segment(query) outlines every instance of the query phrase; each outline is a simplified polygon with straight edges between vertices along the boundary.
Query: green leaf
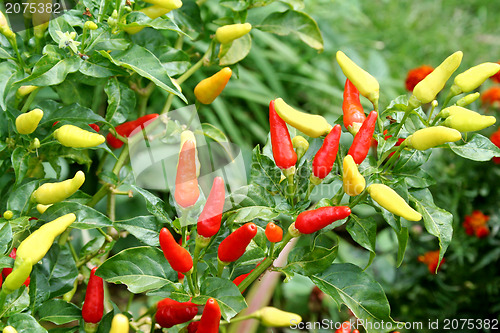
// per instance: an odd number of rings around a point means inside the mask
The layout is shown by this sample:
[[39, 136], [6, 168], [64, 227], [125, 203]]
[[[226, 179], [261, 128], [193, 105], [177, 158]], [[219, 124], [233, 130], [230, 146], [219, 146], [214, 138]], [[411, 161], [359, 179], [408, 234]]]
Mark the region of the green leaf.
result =
[[228, 215], [227, 220], [230, 223], [244, 223], [249, 221], [253, 221], [255, 219], [259, 219], [267, 221], [272, 220], [278, 217], [279, 213], [275, 212], [275, 211], [267, 207], [263, 206], [251, 206], [249, 207], [245, 207], [237, 209], [231, 211], [226, 213]]
[[417, 211], [422, 214], [426, 230], [431, 234], [435, 236], [439, 239], [439, 244], [440, 250], [439, 261], [440, 263], [451, 241], [453, 232], [453, 215], [447, 211], [438, 207], [434, 203], [431, 192], [427, 189], [422, 189], [411, 192], [410, 199], [415, 203]]
[[47, 333], [47, 330], [41, 326], [35, 318], [30, 315], [26, 313], [18, 313], [9, 317], [7, 321], [7, 325], [14, 327], [18, 333]]
[[389, 324], [396, 325], [390, 315], [390, 307], [386, 296], [382, 288], [373, 278], [356, 266], [352, 264], [333, 264], [328, 269], [321, 273], [310, 277], [313, 282], [324, 292], [334, 298], [338, 304], [345, 304], [354, 314], [359, 319], [367, 323], [366, 328], [367, 333], [374, 333], [391, 331], [391, 329], [377, 329], [374, 327], [380, 327], [381, 322], [384, 321], [384, 327]]
[[12, 165], [16, 176], [16, 181], [15, 185], [19, 184], [23, 180], [27, 173], [30, 155], [29, 154], [24, 147], [17, 147], [14, 151], [11, 156]]
[[39, 321], [48, 321], [58, 325], [66, 324], [72, 321], [79, 320], [81, 319], [81, 309], [75, 305], [67, 302], [61, 299], [52, 299], [41, 306], [38, 311]]
[[166, 46], [162, 51], [160, 55], [159, 54], [159, 59], [164, 67], [167, 71], [168, 75], [172, 76], [179, 75], [185, 72], [191, 65], [190, 60], [190, 56], [185, 52], [181, 50]]
[[187, 36], [168, 16], [164, 16], [153, 19], [150, 18], [142, 12], [134, 11], [126, 15], [126, 23], [124, 24], [119, 23], [119, 27], [123, 30], [134, 27], [150, 27], [157, 30], [169, 30], [174, 31], [180, 34]]
[[32, 193], [40, 184], [40, 180], [35, 180], [24, 184], [15, 189], [11, 194], [8, 199], [7, 204], [7, 209], [16, 212], [21, 212], [25, 211], [28, 207], [30, 202], [30, 197]]
[[0, 47], [0, 59], [6, 59], [13, 58], [13, 57], [9, 52], [4, 49], [5, 48]]
[[153, 214], [157, 219], [163, 223], [167, 223], [172, 224], [172, 221], [167, 212], [164, 210], [165, 204], [162, 200], [148, 191], [136, 186], [131, 186], [134, 190], [138, 192], [142, 196], [143, 196], [146, 201], [146, 205], [149, 212]]
[[124, 75], [127, 73], [118, 67], [112, 64], [108, 60], [98, 53], [93, 53], [90, 58], [83, 62], [81, 68], [80, 66], [79, 72], [85, 75], [96, 78], [105, 78], [117, 75]]
[[9, 222], [2, 222], [4, 223], [0, 223], [0, 253], [7, 253], [10, 247], [10, 244], [12, 240], [12, 230], [11, 226]]
[[252, 160], [251, 177], [250, 182], [261, 186], [270, 192], [280, 192], [283, 197], [284, 193], [280, 185], [281, 175], [281, 170], [277, 168], [273, 160], [266, 156], [261, 153], [259, 145], [253, 149]]
[[76, 221], [71, 224], [72, 228], [82, 229], [87, 229], [107, 227], [112, 226], [112, 221], [105, 215], [90, 207], [77, 202], [62, 201], [62, 202], [56, 203], [49, 207], [42, 216], [47, 221], [51, 221], [63, 215], [73, 213], [77, 216]]
[[230, 44], [223, 44], [221, 47], [221, 54], [224, 54], [219, 61], [219, 66], [225, 66], [232, 65], [244, 59], [249, 53], [252, 45], [252, 41], [250, 36], [251, 35], [247, 34], [237, 39]]
[[63, 16], [59, 16], [59, 17], [50, 20], [49, 23], [48, 31], [53, 41], [57, 44], [59, 43], [60, 39], [59, 35], [55, 31], [59, 31], [63, 33], [67, 32], [71, 32], [70, 33], [75, 31], [73, 27], [67, 22]]
[[16, 66], [9, 62], [1, 62], [0, 65], [0, 105], [1, 109], [6, 110], [6, 96], [11, 87], [9, 83], [11, 79], [16, 73]]
[[12, 293], [7, 295], [4, 305], [0, 312], [0, 317], [5, 318], [10, 317], [23, 311], [28, 308], [29, 304], [29, 298], [27, 288], [23, 285]]
[[[372, 253], [371, 259], [373, 259], [375, 252], [376, 237], [377, 225], [374, 219], [370, 217], [361, 219], [355, 215], [351, 214], [346, 225], [346, 229], [351, 236], [354, 241]], [[368, 265], [372, 264], [370, 261]]]
[[56, 121], [64, 121], [65, 123], [78, 124], [86, 125], [90, 123], [95, 123], [99, 122], [106, 123], [105, 119], [91, 110], [91, 109], [78, 104], [77, 103], [65, 106], [59, 106], [56, 108], [44, 108], [45, 105], [42, 102], [40, 106], [44, 111], [44, 117], [42, 121], [39, 126], [48, 125], [48, 124], [52, 125]]
[[61, 59], [50, 54], [46, 54], [36, 63], [31, 74], [27, 77], [16, 82], [16, 84], [27, 84], [39, 86], [50, 86], [59, 84], [64, 81], [68, 74], [78, 71], [83, 61], [81, 58], [76, 55]]
[[50, 298], [61, 296], [72, 289], [74, 282], [78, 275], [78, 270], [74, 259], [68, 247], [61, 247], [56, 243], [54, 243], [47, 254], [42, 260], [42, 267], [41, 272], [47, 277], [49, 286]]
[[50, 293], [49, 278], [44, 274], [44, 270], [42, 265], [35, 265], [30, 275], [29, 292], [30, 301], [32, 313], [35, 313], [36, 309], [42, 304], [50, 298]]
[[179, 291], [181, 287], [178, 283], [171, 282], [177, 280], [177, 272], [173, 271], [164, 256], [163, 252], [159, 248], [146, 246], [147, 247], [140, 247], [130, 248], [122, 251], [103, 262], [96, 272], [96, 274], [108, 282], [113, 283], [125, 284], [132, 293], [140, 293], [161, 288], [162, 287], [168, 285], [171, 291]]
[[451, 143], [448, 144], [453, 152], [458, 155], [464, 158], [476, 161], [488, 161], [495, 157], [500, 157], [500, 149], [492, 143], [489, 139], [478, 133], [473, 133], [470, 137], [468, 141], [463, 144]]
[[203, 296], [198, 296], [192, 299], [192, 302], [198, 304], [205, 304], [209, 297], [215, 298], [217, 301], [221, 310], [222, 315], [226, 321], [233, 317], [245, 308], [247, 307], [247, 305], [244, 298], [239, 291], [237, 286], [233, 282], [226, 279], [213, 277], [209, 277], [204, 279], [201, 285], [200, 291]]
[[133, 71], [141, 76], [153, 81], [156, 85], [170, 93], [171, 93], [177, 96], [187, 103], [187, 101], [184, 96], [173, 84], [166, 70], [156, 56], [148, 50], [138, 45], [133, 45], [130, 49], [120, 52], [112, 52], [109, 54], [104, 51], [99, 51], [102, 55], [112, 61], [115, 65], [120, 66]]
[[238, 189], [230, 194], [226, 202], [224, 209], [227, 213], [240, 208], [245, 207], [263, 206], [268, 207], [273, 204], [272, 198], [268, 192], [263, 188], [255, 184], [250, 184], [252, 185], [243, 186]]
[[261, 25], [257, 26], [260, 30], [277, 34], [282, 36], [284, 35], [293, 34], [299, 37], [306, 44], [320, 52], [323, 51], [323, 39], [316, 21], [308, 15], [302, 12], [292, 10], [288, 10], [284, 12], [276, 12], [271, 14], [265, 18]]
[[136, 102], [136, 97], [134, 91], [125, 84], [119, 81], [116, 77], [111, 77], [104, 89], [108, 97], [108, 106], [106, 112], [106, 120], [110, 123], [116, 126], [118, 124], [125, 122], [130, 114], [135, 110]]
[[398, 177], [404, 178], [409, 187], [414, 188], [425, 188], [435, 184], [436, 182], [432, 176], [428, 172], [423, 169], [417, 169], [412, 172], [408, 171], [400, 172], [397, 173]]
[[290, 263], [283, 269], [307, 276], [311, 276], [321, 272], [328, 268], [336, 258], [338, 250], [338, 243], [329, 249], [321, 246], [315, 246], [311, 249], [309, 245], [293, 249], [289, 255], [288, 262]]
[[159, 246], [159, 230], [164, 226], [156, 217], [152, 216], [139, 216], [126, 220], [118, 221], [114, 222], [114, 226], [118, 228], [126, 230], [135, 237], [142, 242], [147, 245], [152, 246]]

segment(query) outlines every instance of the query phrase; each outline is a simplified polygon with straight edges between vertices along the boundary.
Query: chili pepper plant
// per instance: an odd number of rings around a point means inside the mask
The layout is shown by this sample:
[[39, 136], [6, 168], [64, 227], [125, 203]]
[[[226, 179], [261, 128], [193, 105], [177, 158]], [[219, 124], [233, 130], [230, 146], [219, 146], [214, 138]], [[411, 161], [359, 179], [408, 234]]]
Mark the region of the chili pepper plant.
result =
[[[323, 39], [315, 20], [288, 1], [197, 1], [179, 0], [111, 1], [81, 0], [58, 16], [47, 15], [49, 1], [32, 0], [23, 5], [29, 9], [19, 16], [9, 15], [13, 7], [3, 6], [0, 19], [0, 241], [3, 284], [0, 294], [0, 327], [19, 332], [155, 332], [201, 332], [238, 331], [243, 320], [254, 319], [265, 327], [301, 327], [301, 316], [267, 306], [273, 290], [262, 286], [259, 280], [273, 270], [289, 281], [295, 275], [306, 277], [339, 304], [345, 304], [368, 332], [388, 332], [397, 326], [382, 286], [365, 270], [375, 258], [377, 233], [380, 224], [389, 225], [399, 245], [394, 266], [402, 265], [412, 226], [419, 225], [433, 236], [440, 262], [452, 240], [453, 214], [435, 204], [429, 186], [440, 182], [424, 169], [433, 151], [446, 149], [464, 159], [485, 162], [500, 155], [500, 150], [480, 132], [497, 121], [494, 117], [479, 114], [456, 100], [478, 88], [488, 77], [497, 73], [500, 65], [487, 62], [458, 75], [450, 89], [444, 87], [460, 65], [463, 54], [458, 50], [415, 86], [411, 96], [398, 96], [387, 105], [379, 105], [379, 82], [340, 50], [332, 61], [347, 76], [342, 117], [329, 122], [315, 110], [300, 110], [299, 106], [276, 95], [255, 107], [270, 122], [266, 145], [253, 148], [250, 162], [211, 121], [213, 105], [223, 105], [225, 86], [247, 74], [240, 62], [252, 52], [252, 34], [275, 34], [286, 43], [285, 35], [296, 35], [311, 48], [322, 51]], [[369, 260], [361, 266], [336, 260], [340, 242], [336, 231], [345, 229], [351, 242], [369, 252]], [[360, 98], [372, 104], [364, 111]]]

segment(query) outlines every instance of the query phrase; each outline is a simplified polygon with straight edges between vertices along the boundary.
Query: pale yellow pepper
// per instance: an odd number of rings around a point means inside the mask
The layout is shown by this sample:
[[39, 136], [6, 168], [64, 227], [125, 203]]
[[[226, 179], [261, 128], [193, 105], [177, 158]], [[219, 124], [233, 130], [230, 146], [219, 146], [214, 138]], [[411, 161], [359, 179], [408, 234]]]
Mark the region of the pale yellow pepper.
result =
[[404, 218], [409, 221], [418, 221], [422, 219], [422, 215], [409, 206], [403, 198], [392, 189], [388, 186], [383, 184], [371, 184], [367, 189], [368, 193], [370, 194], [371, 198], [381, 206], [390, 212], [396, 215]]

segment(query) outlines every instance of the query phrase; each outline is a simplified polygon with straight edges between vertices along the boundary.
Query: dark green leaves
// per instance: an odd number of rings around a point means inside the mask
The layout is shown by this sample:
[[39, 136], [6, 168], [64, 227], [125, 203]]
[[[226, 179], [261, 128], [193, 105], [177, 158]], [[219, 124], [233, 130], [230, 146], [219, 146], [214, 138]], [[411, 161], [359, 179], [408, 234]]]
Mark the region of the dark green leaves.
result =
[[152, 216], [138, 216], [133, 218], [126, 220], [114, 222], [115, 227], [117, 227], [126, 230], [135, 237], [146, 245], [155, 246], [159, 246], [159, 230], [164, 226], [156, 217]]
[[[391, 323], [396, 324], [390, 316], [390, 309], [388, 301], [382, 288], [372, 277], [365, 273], [357, 266], [350, 264], [333, 264], [328, 269], [321, 273], [310, 277], [313, 282], [324, 292], [333, 297], [338, 304], [345, 304], [354, 314], [357, 318], [362, 320], [367, 323], [371, 323], [373, 327], [380, 327], [380, 322], [384, 321], [384, 325]], [[376, 329], [366, 324], [367, 333], [386, 332], [391, 329]], [[379, 325], [374, 325], [372, 324], [379, 323]]]
[[468, 141], [464, 143], [449, 143], [451, 150], [456, 154], [464, 158], [476, 161], [488, 161], [495, 157], [500, 157], [500, 149], [493, 144], [489, 139], [478, 133], [473, 133], [470, 137]]
[[57, 203], [47, 209], [47, 211], [43, 214], [43, 218], [48, 221], [51, 221], [65, 214], [74, 213], [77, 217], [76, 221], [71, 224], [71, 228], [86, 229], [98, 228], [112, 226], [112, 222], [107, 216], [92, 208], [77, 202], [60, 202], [62, 203]]
[[61, 325], [73, 321], [81, 319], [81, 309], [75, 305], [67, 302], [61, 299], [54, 299], [45, 303], [39, 308], [38, 313], [39, 318], [40, 316], [40, 321], [48, 321], [53, 323], [57, 325]]
[[130, 114], [133, 112], [136, 105], [136, 101], [135, 94], [128, 86], [121, 82], [115, 77], [110, 78], [107, 84], [104, 89], [108, 97], [108, 105], [106, 113], [106, 120], [114, 125], [116, 125], [125, 122]]
[[289, 264], [284, 269], [303, 275], [310, 276], [321, 272], [328, 268], [336, 258], [338, 249], [338, 245], [333, 246], [331, 249], [320, 246], [314, 246], [312, 249], [310, 246], [306, 246], [293, 249], [288, 258]]

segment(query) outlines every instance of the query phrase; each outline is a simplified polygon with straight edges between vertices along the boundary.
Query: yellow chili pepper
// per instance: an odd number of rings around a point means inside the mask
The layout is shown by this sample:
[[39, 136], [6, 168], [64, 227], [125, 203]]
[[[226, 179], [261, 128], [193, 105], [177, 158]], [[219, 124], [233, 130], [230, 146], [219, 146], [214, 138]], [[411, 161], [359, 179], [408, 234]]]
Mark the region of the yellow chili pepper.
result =
[[475, 89], [481, 85], [484, 81], [493, 75], [500, 71], [500, 64], [488, 62], [472, 67], [464, 72], [456, 76], [454, 80], [454, 84], [451, 88], [453, 95], [457, 95], [463, 92], [467, 93]]
[[86, 28], [90, 30], [94, 30], [98, 29], [98, 27], [96, 23], [92, 21], [86, 21], [84, 25], [84, 28]]
[[7, 276], [2, 286], [2, 293], [9, 294], [21, 287], [29, 276], [32, 270], [33, 263], [30, 258], [19, 258], [16, 254], [16, 258], [12, 272]]
[[299, 161], [304, 155], [307, 151], [309, 147], [309, 143], [303, 136], [297, 135], [299, 136], [295, 136], [292, 140], [292, 144], [296, 151], [297, 157]]
[[16, 257], [16, 261], [21, 260], [27, 261], [28, 259], [32, 263], [36, 263], [42, 259], [51, 247], [56, 237], [65, 231], [76, 219], [76, 215], [72, 213], [62, 216], [50, 222], [46, 223], [27, 237], [26, 239], [22, 241], [17, 250]]
[[479, 131], [492, 125], [496, 123], [496, 118], [493, 116], [484, 116], [474, 112], [477, 115], [472, 117], [464, 113], [459, 113], [448, 117], [443, 123], [443, 125], [452, 128], [461, 132]]
[[13, 212], [9, 210], [8, 210], [3, 213], [3, 217], [8, 220], [12, 219], [13, 215]]
[[32, 193], [32, 198], [34, 201], [44, 205], [48, 205], [62, 201], [72, 195], [81, 187], [85, 180], [85, 175], [82, 171], [78, 171], [73, 178], [61, 182], [55, 183], [46, 183], [42, 185], [36, 190]]
[[29, 94], [38, 88], [37, 86], [29, 85], [25, 85], [27, 86], [23, 86], [19, 87], [16, 93], [16, 97], [19, 98], [21, 98]]
[[405, 141], [407, 147], [412, 148], [419, 150], [425, 150], [449, 142], [453, 142], [457, 141], [461, 139], [461, 135], [459, 131], [454, 129], [442, 126], [436, 126], [434, 127], [430, 127], [418, 130], [407, 138]]
[[45, 205], [41, 204], [37, 204], [36, 208], [39, 213], [42, 214], [53, 204]]
[[125, 315], [121, 314], [116, 314], [113, 318], [111, 325], [111, 329], [110, 329], [109, 333], [128, 333], [129, 331], [129, 320]]
[[232, 71], [229, 67], [225, 67], [210, 77], [206, 78], [198, 83], [194, 90], [194, 94], [199, 101], [204, 104], [209, 104], [213, 102], [221, 93], [227, 84], [232, 75]]
[[251, 31], [252, 27], [250, 23], [245, 23], [241, 24], [235, 24], [227, 25], [220, 27], [216, 30], [216, 39], [222, 44], [229, 43], [245, 35]]
[[279, 116], [288, 124], [302, 132], [310, 137], [316, 138], [323, 135], [327, 135], [331, 131], [332, 127], [326, 120], [325, 118], [319, 115], [314, 115], [301, 112], [296, 110], [284, 102], [282, 98], [275, 99], [275, 109]]
[[462, 51], [457, 51], [444, 60], [440, 65], [414, 87], [413, 94], [410, 98], [409, 103], [414, 109], [423, 104], [431, 102], [444, 87], [447, 81], [459, 66], [461, 62], [463, 55]]
[[3, 330], [3, 333], [17, 333], [17, 331], [14, 327], [10, 326], [6, 326]]
[[[164, 8], [159, 6], [153, 5], [139, 10], [139, 12], [143, 13], [147, 16], [152, 19], [155, 19], [164, 15], [171, 11], [171, 9]], [[140, 26], [138, 27], [128, 27], [123, 30], [129, 34], [135, 34], [139, 32], [145, 28]]]
[[0, 33], [4, 35], [6, 38], [11, 39], [15, 38], [15, 35], [11, 29], [9, 25], [5, 16], [4, 16], [3, 12], [0, 11]]
[[64, 125], [59, 128], [53, 133], [54, 138], [60, 142], [63, 146], [77, 148], [85, 148], [94, 147], [99, 145], [105, 142], [105, 137], [99, 134], [84, 130], [76, 126], [72, 125]]
[[255, 318], [260, 319], [262, 325], [269, 327], [289, 327], [297, 324], [301, 322], [302, 320], [301, 316], [297, 314], [283, 311], [274, 307], [265, 307], [254, 313]]
[[143, 1], [169, 10], [181, 8], [183, 4], [181, 0], [145, 0]]
[[355, 196], [360, 194], [364, 190], [366, 183], [365, 178], [361, 175], [355, 162], [351, 155], [346, 155], [343, 161], [343, 186], [345, 193], [351, 196]]
[[342, 70], [346, 77], [350, 80], [363, 96], [370, 100], [374, 106], [376, 111], [378, 110], [379, 90], [379, 84], [377, 80], [371, 75], [356, 64], [341, 51], [336, 52], [336, 58]]
[[480, 93], [478, 92], [474, 92], [476, 93], [466, 95], [457, 101], [456, 104], [458, 106], [464, 107], [472, 103], [477, 100], [480, 96]]
[[402, 217], [409, 221], [418, 221], [422, 219], [422, 215], [409, 206], [403, 198], [392, 189], [386, 185], [382, 184], [373, 184], [366, 188], [372, 199], [385, 209], [394, 214]]
[[30, 134], [34, 132], [43, 116], [43, 111], [37, 108], [29, 112], [19, 115], [16, 119], [16, 127], [17, 131], [21, 134]]

